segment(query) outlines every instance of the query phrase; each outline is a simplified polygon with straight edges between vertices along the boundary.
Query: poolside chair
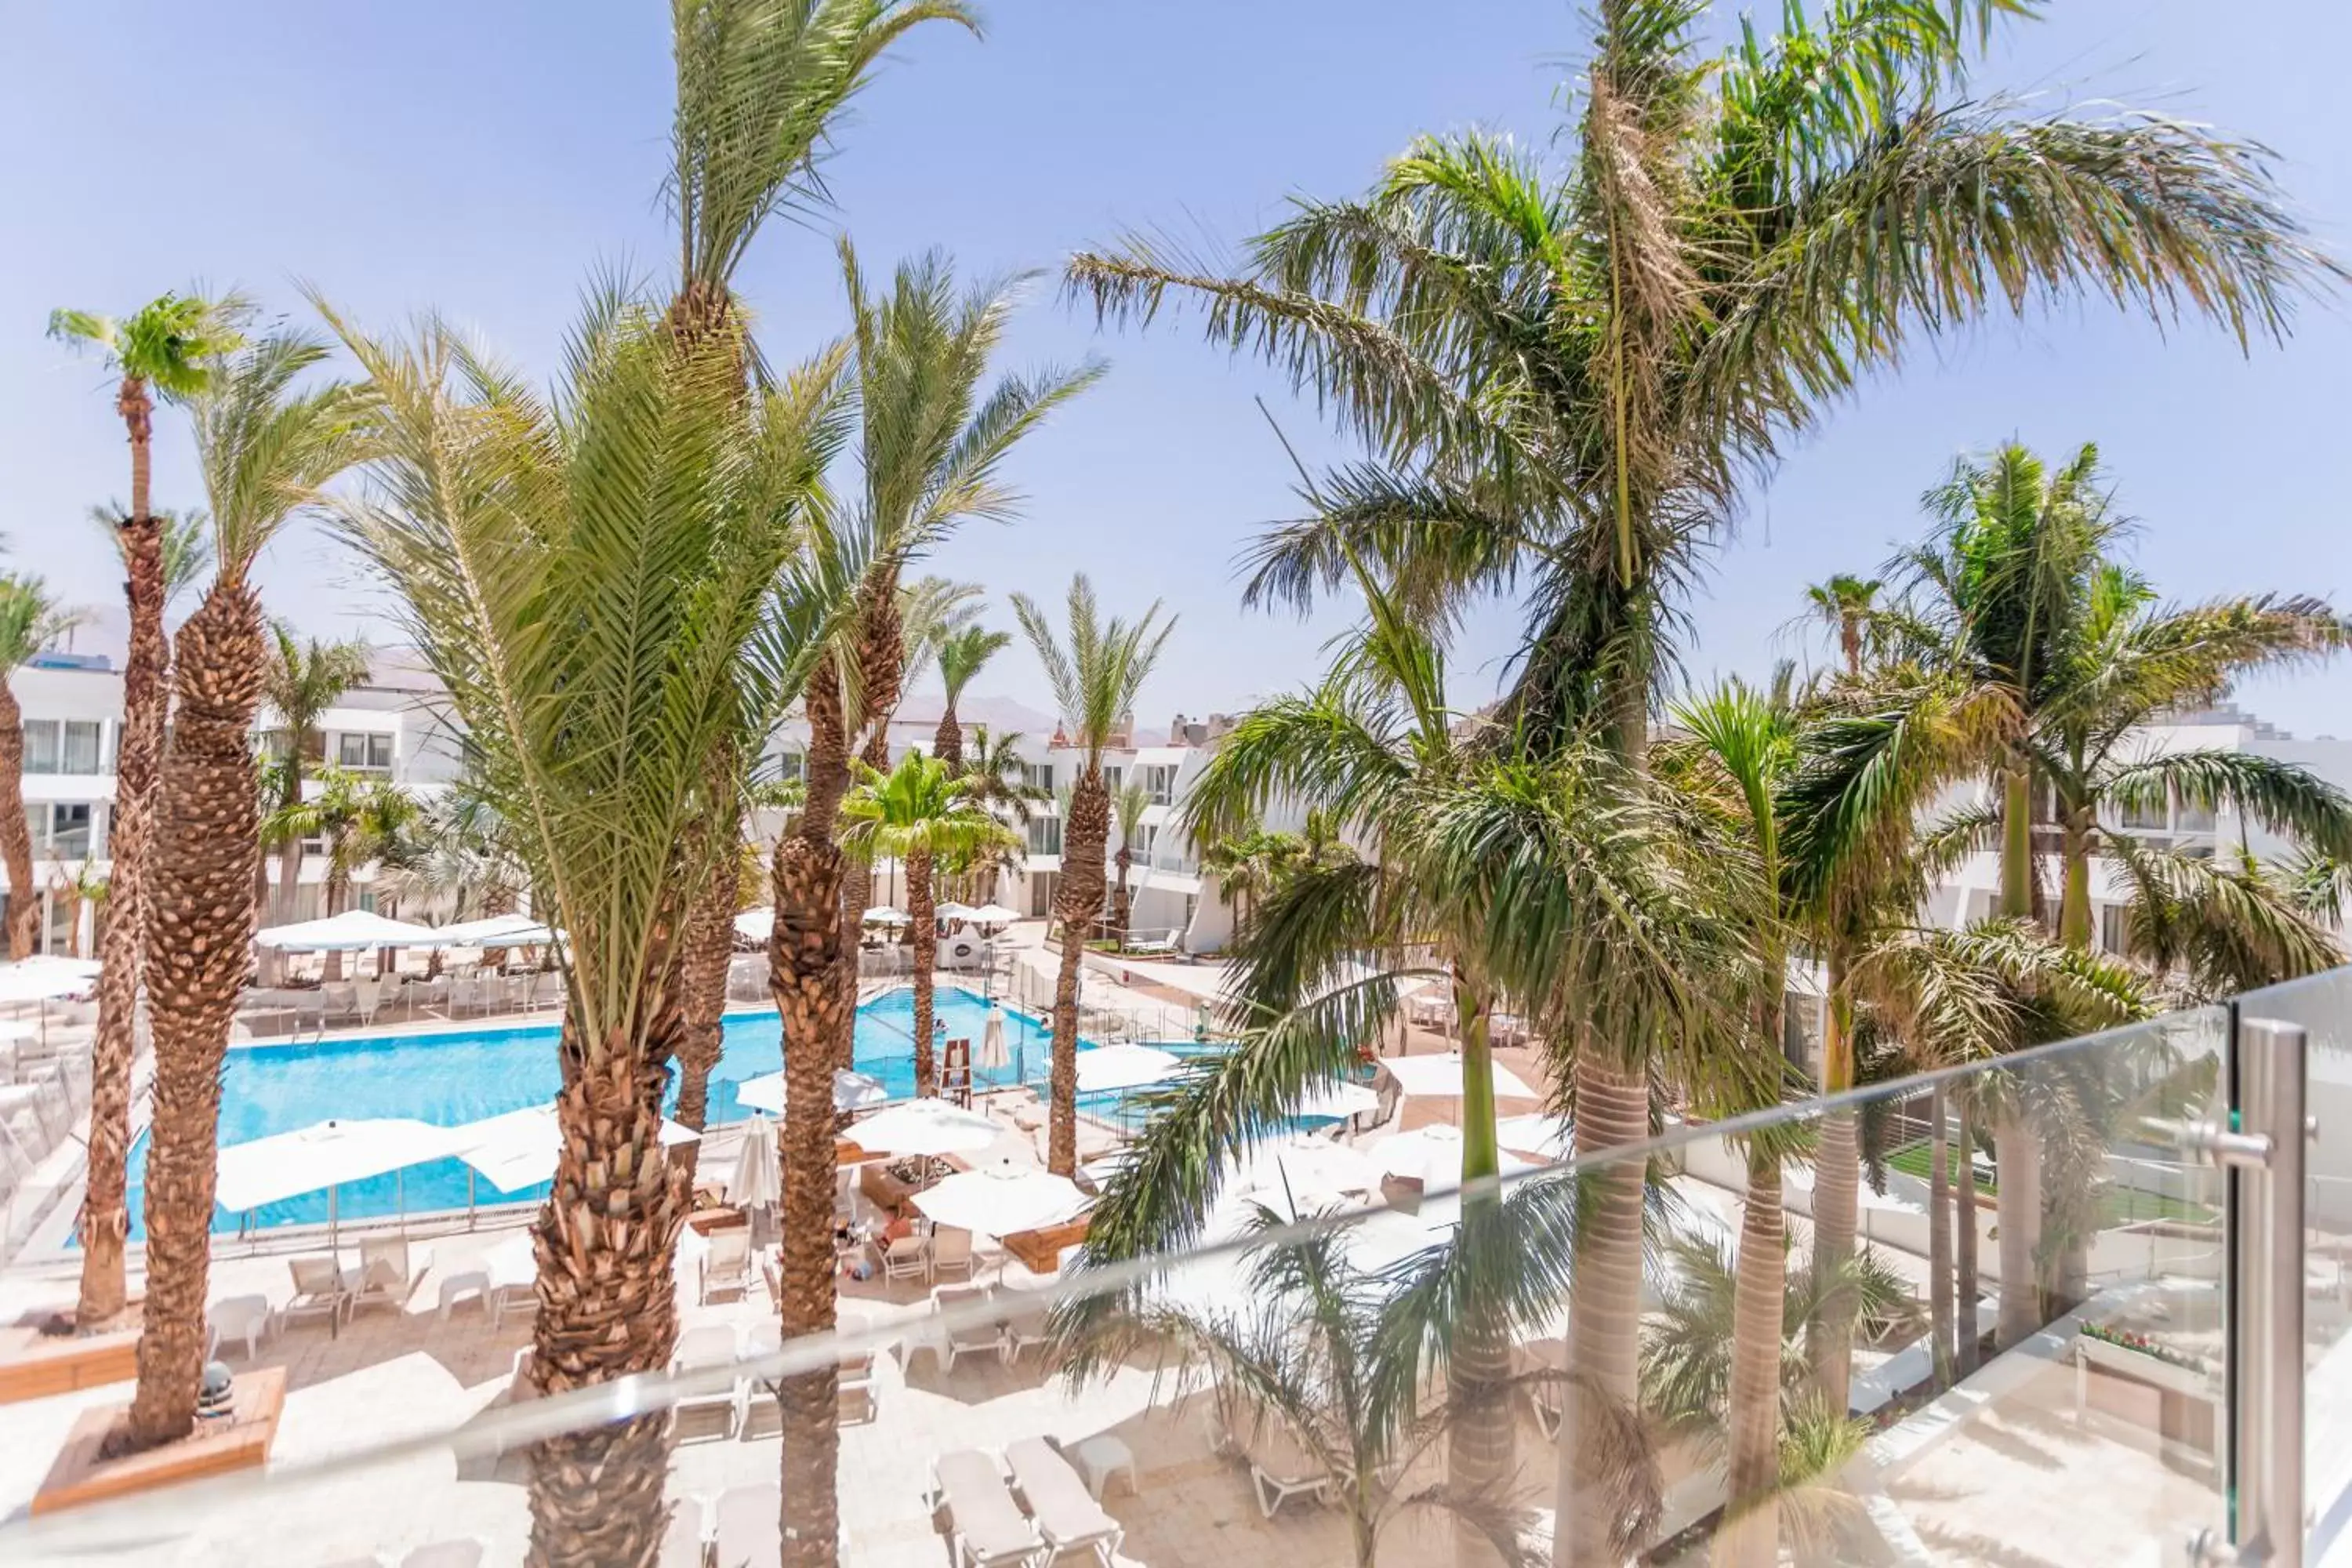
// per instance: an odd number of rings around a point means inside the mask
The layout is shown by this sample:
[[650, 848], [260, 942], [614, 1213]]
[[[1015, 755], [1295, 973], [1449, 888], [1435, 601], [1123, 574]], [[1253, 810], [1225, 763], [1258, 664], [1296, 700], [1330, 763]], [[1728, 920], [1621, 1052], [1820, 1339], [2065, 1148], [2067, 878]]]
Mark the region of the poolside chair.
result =
[[356, 984], [337, 984], [321, 986], [322, 1024], [327, 1017], [339, 1020], [356, 1018], [359, 1012]]
[[1262, 1416], [1242, 1444], [1264, 1517], [1272, 1519], [1283, 1502], [1297, 1495], [1321, 1500], [1327, 1498], [1330, 1480], [1328, 1470], [1305, 1449], [1293, 1432], [1277, 1418]]
[[373, 1025], [380, 1009], [385, 983], [382, 976], [360, 979], [353, 984], [353, 1013], [363, 1025]]
[[931, 1250], [929, 1238], [919, 1236], [907, 1236], [892, 1241], [884, 1254], [883, 1264], [886, 1282], [917, 1278], [928, 1281], [931, 1279]]
[[[674, 1404], [675, 1435], [679, 1443], [701, 1437], [730, 1437], [738, 1431], [741, 1408], [740, 1380], [709, 1392], [680, 1395]], [[681, 1333], [669, 1369], [677, 1374], [733, 1366], [740, 1359], [740, 1339], [736, 1329], [724, 1325], [705, 1325]]]
[[1004, 1452], [1019, 1497], [1051, 1551], [1053, 1561], [1076, 1551], [1091, 1550], [1105, 1568], [1112, 1568], [1112, 1560], [1124, 1536], [1123, 1527], [1101, 1508], [1076, 1470], [1043, 1437], [1029, 1437], [1007, 1445]]
[[1050, 1342], [1049, 1326], [1050, 1300], [1037, 1291], [1014, 1292], [1012, 1299], [1021, 1303], [1008, 1313], [1003, 1326], [1004, 1344], [1003, 1358], [1008, 1364], [1017, 1362], [1023, 1350], [1034, 1346], [1042, 1349]]
[[[748, 1370], [738, 1383], [739, 1415], [736, 1436], [740, 1440], [749, 1441], [777, 1435], [782, 1427], [781, 1407], [774, 1392], [773, 1376]], [[782, 1347], [782, 1325], [773, 1319], [764, 1319], [749, 1326], [741, 1350], [742, 1360], [748, 1363], [772, 1355]]]
[[431, 1262], [431, 1249], [422, 1249], [413, 1261], [405, 1237], [367, 1238], [361, 1243], [362, 1263], [350, 1310], [352, 1316], [367, 1306], [381, 1305], [402, 1310]]
[[700, 1301], [708, 1304], [714, 1291], [732, 1291], [739, 1296], [748, 1293], [751, 1284], [752, 1261], [751, 1233], [748, 1226], [737, 1226], [711, 1233], [698, 1266], [698, 1292]]
[[536, 1282], [510, 1280], [493, 1284], [485, 1298], [486, 1309], [493, 1332], [502, 1329], [507, 1317], [510, 1314], [526, 1319], [534, 1317], [540, 1306]]
[[293, 994], [294, 1031], [298, 1036], [306, 1025], [323, 1035], [325, 1026], [326, 1000], [323, 988], [299, 990]]
[[681, 1498], [675, 1503], [670, 1522], [664, 1535], [657, 1560], [661, 1568], [707, 1568], [708, 1548], [704, 1534], [706, 1510], [699, 1499]]
[[356, 1283], [333, 1257], [289, 1258], [289, 1265], [294, 1289], [294, 1295], [281, 1313], [281, 1321], [289, 1324], [300, 1319], [326, 1316], [332, 1331], [351, 1309], [352, 1288]]
[[772, 1483], [730, 1488], [718, 1497], [711, 1561], [715, 1568], [781, 1568], [782, 1553], [780, 1488]]
[[995, 1461], [978, 1450], [966, 1449], [942, 1455], [934, 1461], [935, 1510], [945, 1510], [955, 1568], [1003, 1568], [1003, 1564], [1032, 1568], [1044, 1563], [1051, 1551], [1033, 1522], [1022, 1513], [1006, 1487]]
[[952, 1272], [958, 1273], [969, 1283], [974, 1279], [975, 1262], [972, 1234], [968, 1230], [951, 1226], [939, 1226], [931, 1238], [930, 1276], [935, 1279]]
[[212, 1304], [206, 1315], [215, 1343], [243, 1340], [247, 1361], [257, 1359], [258, 1346], [275, 1325], [275, 1316], [265, 1295], [252, 1294], [226, 1298]]
[[944, 1345], [940, 1353], [940, 1371], [951, 1373], [959, 1356], [987, 1353], [1004, 1359], [1004, 1342], [1002, 1325], [990, 1318], [965, 1319], [963, 1314], [990, 1298], [985, 1287], [944, 1287], [934, 1292], [934, 1303], [946, 1321]]
[[484, 1543], [478, 1538], [443, 1540], [415, 1548], [401, 1559], [401, 1568], [478, 1568], [485, 1555]]

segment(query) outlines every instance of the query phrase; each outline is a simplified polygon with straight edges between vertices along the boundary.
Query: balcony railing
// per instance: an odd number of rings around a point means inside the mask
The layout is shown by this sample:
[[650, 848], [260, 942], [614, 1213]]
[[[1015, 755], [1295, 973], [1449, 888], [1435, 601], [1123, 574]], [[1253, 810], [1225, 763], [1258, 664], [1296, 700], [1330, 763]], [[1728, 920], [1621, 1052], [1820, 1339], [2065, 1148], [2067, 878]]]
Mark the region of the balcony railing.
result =
[[[1504, 1179], [1459, 1192], [1459, 1113], [1370, 1142], [1327, 1119], [1283, 1131], [1224, 1170], [1196, 1246], [1138, 1257], [1085, 1256], [1050, 1226], [996, 1239], [930, 1173], [845, 1182], [837, 1329], [778, 1345], [761, 1260], [688, 1232], [679, 1262], [680, 1366], [574, 1393], [532, 1398], [527, 1372], [488, 1398], [532, 1331], [478, 1316], [467, 1277], [514, 1268], [515, 1237], [449, 1228], [405, 1310], [265, 1337], [257, 1359], [290, 1367], [306, 1421], [288, 1420], [273, 1469], [0, 1524], [0, 1559], [117, 1553], [305, 1563], [478, 1541], [490, 1563], [522, 1561], [535, 1527], [554, 1556], [568, 1517], [616, 1559], [775, 1561], [780, 1531], [837, 1539], [841, 1563], [1118, 1561], [1249, 1565], [1349, 1563], [1376, 1537], [1380, 1562], [2320, 1563], [2352, 1508], [2352, 972], [2339, 972], [2102, 1035], [1721, 1121], [1670, 1121], [1659, 1137], [1559, 1162], [1567, 1129], [1506, 1101]], [[1851, 1258], [1834, 1239], [1842, 1151], [1866, 1149]], [[282, 1289], [283, 1258], [215, 1263], [215, 1295]], [[802, 1392], [839, 1424], [805, 1453], [777, 1436]], [[877, 1199], [904, 1203], [918, 1242], [868, 1239]], [[927, 1205], [967, 1222], [923, 1235]]]

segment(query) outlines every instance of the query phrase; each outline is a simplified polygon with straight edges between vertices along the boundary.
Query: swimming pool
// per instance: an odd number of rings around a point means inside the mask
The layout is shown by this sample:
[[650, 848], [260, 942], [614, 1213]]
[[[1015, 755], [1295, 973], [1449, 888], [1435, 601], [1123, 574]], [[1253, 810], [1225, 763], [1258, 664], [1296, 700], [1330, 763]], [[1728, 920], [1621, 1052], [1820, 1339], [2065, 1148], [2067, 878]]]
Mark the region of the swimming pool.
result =
[[[403, 1117], [449, 1126], [551, 1101], [560, 1085], [556, 1027], [550, 1024], [232, 1048], [224, 1076], [218, 1142], [226, 1146], [336, 1119]], [[341, 1187], [337, 1201], [340, 1216], [356, 1218], [463, 1208], [469, 1203], [469, 1166], [449, 1158]], [[855, 1054], [857, 1069], [878, 1079], [894, 1100], [913, 1095], [912, 991], [901, 988], [868, 1003], [857, 1012]], [[735, 1086], [782, 1067], [780, 1018], [769, 1011], [727, 1017], [724, 1053], [710, 1084], [709, 1117], [714, 1124], [743, 1118]], [[1049, 1037], [1035, 1018], [1004, 1008], [1007, 1068], [974, 1068], [985, 1086], [1043, 1085], [1050, 1070]], [[328, 1195], [319, 1192], [238, 1215], [216, 1209], [215, 1231], [325, 1223]], [[991, 1005], [959, 987], [941, 985], [935, 1006], [946, 1037], [982, 1041]], [[133, 1238], [143, 1236], [142, 1184], [148, 1139], [143, 1131], [130, 1153], [128, 1173]], [[482, 1203], [526, 1201], [544, 1195], [546, 1184], [506, 1193], [477, 1179], [471, 1195]], [[1088, 1096], [1080, 1104], [1091, 1111], [1118, 1097]]]

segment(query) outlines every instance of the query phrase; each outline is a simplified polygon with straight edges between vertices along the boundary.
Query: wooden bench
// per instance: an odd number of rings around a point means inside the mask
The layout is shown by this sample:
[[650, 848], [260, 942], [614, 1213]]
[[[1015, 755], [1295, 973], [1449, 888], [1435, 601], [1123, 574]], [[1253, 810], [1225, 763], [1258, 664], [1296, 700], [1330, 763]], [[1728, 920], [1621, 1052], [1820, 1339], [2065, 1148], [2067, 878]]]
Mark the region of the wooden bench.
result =
[[137, 1329], [99, 1335], [37, 1338], [0, 1360], [0, 1405], [42, 1398], [131, 1379], [136, 1375]]
[[190, 1437], [115, 1460], [100, 1457], [105, 1441], [128, 1415], [128, 1405], [107, 1405], [86, 1411], [77, 1421], [30, 1506], [36, 1516], [197, 1479], [262, 1466], [267, 1460], [282, 1410], [286, 1386], [286, 1369], [274, 1367], [236, 1374], [229, 1415], [201, 1419]]
[[1063, 1249], [1084, 1241], [1088, 1232], [1089, 1217], [1082, 1216], [1060, 1225], [1009, 1234], [1001, 1238], [1005, 1250], [1034, 1273], [1045, 1274], [1058, 1269]]

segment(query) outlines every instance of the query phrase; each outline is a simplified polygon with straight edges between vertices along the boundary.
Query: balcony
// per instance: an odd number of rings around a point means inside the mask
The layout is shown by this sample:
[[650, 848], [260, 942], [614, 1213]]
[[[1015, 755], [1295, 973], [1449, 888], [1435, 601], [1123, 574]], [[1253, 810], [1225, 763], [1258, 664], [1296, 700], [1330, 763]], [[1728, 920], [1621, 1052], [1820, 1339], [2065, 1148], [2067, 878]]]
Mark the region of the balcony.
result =
[[[16, 1561], [238, 1541], [255, 1563], [478, 1541], [488, 1563], [521, 1561], [528, 1540], [531, 1442], [568, 1431], [567, 1467], [597, 1456], [667, 1467], [666, 1487], [612, 1486], [599, 1526], [679, 1542], [674, 1561], [737, 1561], [772, 1549], [780, 1510], [847, 1541], [844, 1563], [929, 1563], [954, 1551], [938, 1530], [1044, 1557], [1056, 1540], [1139, 1564], [1197, 1562], [1203, 1540], [1234, 1568], [1353, 1563], [1352, 1521], [1380, 1526], [1382, 1563], [1452, 1563], [1465, 1516], [1551, 1562], [1559, 1519], [1618, 1519], [1628, 1538], [1602, 1560], [1699, 1564], [1760, 1512], [1797, 1560], [1859, 1563], [2218, 1562], [2320, 1563], [2352, 1502], [2352, 1175], [2351, 971], [2116, 1031], [1723, 1122], [1672, 1120], [1658, 1139], [1559, 1163], [1565, 1131], [1530, 1100], [1502, 1102], [1503, 1182], [1459, 1193], [1459, 1104], [1386, 1124], [1394, 1091], [1332, 1138], [1287, 1135], [1229, 1171], [1199, 1246], [1072, 1270], [1082, 1226], [1046, 1221], [993, 1242], [965, 1209], [887, 1272], [863, 1240], [845, 1247], [835, 1332], [777, 1345], [761, 1263], [711, 1288], [721, 1248], [689, 1231], [678, 1271], [689, 1367], [614, 1390], [482, 1402], [530, 1331], [488, 1326], [466, 1281], [528, 1279], [529, 1246], [511, 1220], [411, 1216], [409, 1258], [432, 1257], [404, 1310], [280, 1330], [257, 1349], [322, 1411], [349, 1397], [373, 1426], [440, 1436], [432, 1452], [316, 1423], [270, 1475], [0, 1524], [0, 1554]], [[1730, 1497], [1720, 1457], [1739, 1279], [1769, 1293], [1811, 1276], [1822, 1156], [1860, 1125], [1884, 1131], [1885, 1185], [1861, 1192], [1855, 1264], [1835, 1268], [1853, 1321], [1802, 1283], [1767, 1376], [1790, 1367], [1790, 1465], [1762, 1495]], [[837, 1486], [780, 1497], [779, 1386], [804, 1375], [840, 1413]], [[1566, 1396], [1576, 1316], [1639, 1326], [1635, 1408], [1578, 1414]], [[224, 1246], [213, 1294], [285, 1295], [288, 1258], [320, 1249], [322, 1237]], [[1849, 1376], [1817, 1384], [1806, 1330], [1853, 1342]], [[1449, 1466], [1477, 1461], [1484, 1503], [1448, 1512]], [[669, 1440], [643, 1449], [622, 1416], [668, 1411]], [[1745, 1203], [1759, 1170], [1777, 1169], [1787, 1211]], [[868, 1225], [874, 1184], [854, 1180], [845, 1224]], [[1843, 1383], [1847, 1422], [1822, 1421], [1813, 1399]], [[706, 1140], [704, 1174], [730, 1163], [731, 1128]], [[1383, 1392], [1329, 1375], [1336, 1347]], [[1407, 1312], [1440, 1321], [1393, 1358]], [[41, 1408], [0, 1406], [12, 1443]], [[1439, 1284], [1509, 1279], [1508, 1296]], [[302, 1519], [299, 1552], [266, 1521]], [[1741, 1275], [1742, 1239], [1772, 1263]], [[432, 1356], [412, 1354], [430, 1312]]]

